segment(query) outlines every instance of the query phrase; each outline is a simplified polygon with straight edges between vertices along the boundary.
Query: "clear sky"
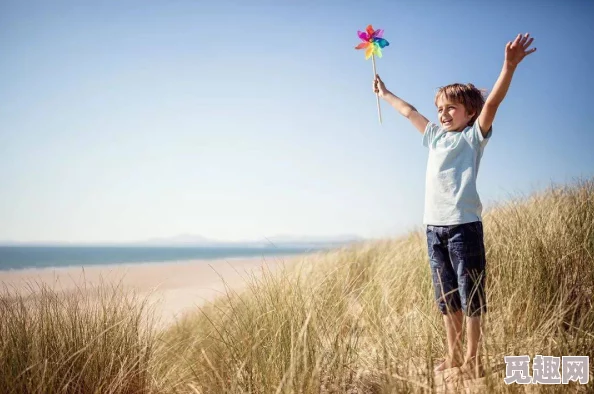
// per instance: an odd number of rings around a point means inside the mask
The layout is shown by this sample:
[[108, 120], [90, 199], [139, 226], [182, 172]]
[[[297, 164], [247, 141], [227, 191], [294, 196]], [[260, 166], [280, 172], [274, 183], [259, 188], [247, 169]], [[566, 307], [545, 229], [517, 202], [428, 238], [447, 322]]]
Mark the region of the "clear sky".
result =
[[427, 150], [422, 146], [422, 137], [406, 119], [382, 102], [383, 126], [378, 123], [375, 97], [372, 92], [372, 63], [353, 47], [358, 44], [357, 30], [370, 24], [383, 29], [390, 44], [377, 62], [378, 71], [389, 89], [418, 108], [431, 121], [437, 121], [433, 98], [437, 87], [454, 82], [471, 82], [490, 91], [500, 71], [506, 42], [527, 31], [535, 37], [536, 52], [522, 62], [495, 120], [492, 141], [486, 146], [477, 185], [486, 210], [491, 203], [594, 174], [594, 130], [590, 124], [594, 86], [594, 3], [590, 1], [360, 1], [73, 1], [3, 1], [0, 5], [0, 240], [93, 242], [138, 240], [189, 233], [224, 240], [254, 239], [281, 234], [314, 235], [356, 234], [365, 237], [396, 236], [422, 225]]

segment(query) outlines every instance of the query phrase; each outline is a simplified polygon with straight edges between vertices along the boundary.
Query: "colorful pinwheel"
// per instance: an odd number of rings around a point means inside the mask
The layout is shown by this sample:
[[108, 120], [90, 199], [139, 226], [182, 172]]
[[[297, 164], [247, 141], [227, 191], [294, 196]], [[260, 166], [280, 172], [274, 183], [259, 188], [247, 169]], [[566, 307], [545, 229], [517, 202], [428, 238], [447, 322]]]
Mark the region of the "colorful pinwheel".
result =
[[368, 25], [365, 32], [358, 31], [358, 36], [363, 42], [356, 46], [355, 49], [366, 49], [365, 54], [366, 61], [370, 56], [376, 55], [381, 58], [382, 56], [382, 48], [383, 48], [389, 45], [388, 41], [382, 37], [384, 32], [383, 29], [374, 30], [372, 25]]
[[[371, 24], [367, 26], [366, 31], [358, 31], [358, 36], [363, 42], [356, 46], [355, 49], [365, 49], [365, 55], [366, 61], [370, 56], [372, 59], [374, 79], [377, 75], [376, 71], [375, 56], [382, 57], [382, 48], [388, 46], [389, 42], [383, 38], [383, 29], [374, 30]], [[376, 94], [377, 106], [380, 125], [382, 122], [381, 111], [379, 99], [379, 95]]]

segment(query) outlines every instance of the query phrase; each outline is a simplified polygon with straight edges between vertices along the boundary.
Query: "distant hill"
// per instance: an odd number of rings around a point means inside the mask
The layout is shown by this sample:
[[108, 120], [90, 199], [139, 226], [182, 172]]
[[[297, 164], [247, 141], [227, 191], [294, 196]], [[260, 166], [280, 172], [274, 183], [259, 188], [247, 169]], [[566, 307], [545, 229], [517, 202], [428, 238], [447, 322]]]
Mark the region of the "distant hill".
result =
[[314, 246], [337, 245], [346, 244], [363, 241], [365, 239], [359, 236], [346, 234], [348, 235], [326, 236], [300, 236], [282, 235], [266, 238], [263, 242], [269, 244], [271, 243], [277, 246], [286, 246], [290, 245], [299, 246]]
[[138, 242], [139, 244], [162, 245], [178, 245], [182, 244], [185, 245], [189, 244], [196, 245], [207, 245], [218, 244], [219, 242], [215, 240], [204, 237], [199, 235], [185, 234], [181, 234], [176, 236], [170, 237], [165, 237], [153, 238], [143, 241]]
[[209, 246], [232, 247], [265, 247], [269, 246], [282, 247], [310, 247], [329, 246], [345, 244], [361, 241], [364, 239], [356, 235], [316, 236], [305, 236], [279, 235], [270, 237], [266, 237], [260, 240], [224, 241], [214, 240], [198, 235], [183, 234], [174, 237], [156, 238], [150, 239], [141, 243], [145, 245], [158, 245], [167, 246], [171, 245], [176, 246], [180, 245], [189, 246]]
[[347, 234], [334, 236], [309, 236], [279, 235], [256, 240], [228, 241], [222, 241], [208, 238], [200, 235], [186, 234], [182, 234], [170, 237], [160, 237], [137, 241], [125, 242], [104, 242], [80, 243], [61, 241], [30, 242], [8, 241], [0, 241], [0, 246], [177, 246], [226, 247], [282, 247], [286, 248], [321, 247], [332, 247], [362, 241], [365, 239], [359, 236]]

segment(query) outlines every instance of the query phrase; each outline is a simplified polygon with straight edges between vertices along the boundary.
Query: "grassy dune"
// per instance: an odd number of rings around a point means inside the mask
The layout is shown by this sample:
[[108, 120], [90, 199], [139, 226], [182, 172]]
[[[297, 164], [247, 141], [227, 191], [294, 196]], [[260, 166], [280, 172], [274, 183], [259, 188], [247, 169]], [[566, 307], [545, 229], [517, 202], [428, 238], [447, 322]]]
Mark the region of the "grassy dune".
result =
[[[442, 387], [430, 371], [445, 352], [443, 323], [433, 301], [424, 230], [397, 239], [371, 242], [305, 258], [297, 265], [250, 278], [250, 286], [239, 294], [229, 290], [226, 296], [184, 318], [165, 331], [155, 331], [145, 304], [111, 288], [92, 303], [83, 293], [63, 298], [46, 289], [41, 295], [25, 299], [7, 290], [0, 300], [0, 385], [2, 392], [225, 393], [357, 393], [428, 392]], [[485, 318], [481, 353], [489, 375], [472, 387], [479, 392], [525, 392], [525, 386], [504, 384], [504, 355], [586, 355], [594, 362], [594, 180], [588, 179], [503, 203], [484, 213], [485, 246], [487, 251], [489, 312]], [[592, 366], [589, 385], [532, 385], [531, 390], [546, 392], [593, 391]]]
[[124, 292], [121, 287], [100, 286], [92, 289], [81, 288], [67, 294], [57, 292], [45, 284], [31, 284], [30, 291], [24, 294], [5, 288], [0, 298], [0, 393], [141, 393], [151, 391], [151, 364], [155, 361], [154, 350], [157, 343], [154, 331], [149, 328], [153, 325], [146, 302]]

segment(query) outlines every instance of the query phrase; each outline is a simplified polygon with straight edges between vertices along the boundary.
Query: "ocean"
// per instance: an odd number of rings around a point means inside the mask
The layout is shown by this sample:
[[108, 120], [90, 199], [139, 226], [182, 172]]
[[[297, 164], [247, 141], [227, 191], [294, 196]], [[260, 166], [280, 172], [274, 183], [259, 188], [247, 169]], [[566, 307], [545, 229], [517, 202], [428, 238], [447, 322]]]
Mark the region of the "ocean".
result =
[[321, 250], [312, 248], [298, 247], [204, 247], [176, 246], [167, 247], [159, 246], [5, 246], [0, 246], [0, 270], [13, 270], [17, 269], [101, 265], [113, 264], [159, 262], [168, 262], [190, 260], [206, 260], [232, 258], [262, 258], [267, 256], [304, 254]]

